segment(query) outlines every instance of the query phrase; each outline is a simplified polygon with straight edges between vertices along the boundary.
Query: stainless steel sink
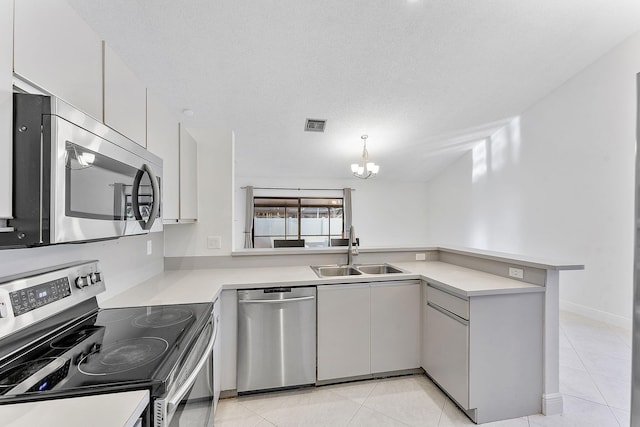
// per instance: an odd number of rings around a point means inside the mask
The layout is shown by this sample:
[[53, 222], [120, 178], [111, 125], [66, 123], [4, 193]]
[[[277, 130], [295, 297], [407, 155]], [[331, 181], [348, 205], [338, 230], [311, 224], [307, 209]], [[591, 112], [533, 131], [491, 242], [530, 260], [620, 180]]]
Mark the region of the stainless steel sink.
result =
[[391, 274], [406, 273], [402, 270], [389, 264], [368, 264], [364, 265], [336, 265], [314, 266], [310, 266], [319, 277], [330, 277], [349, 276], [365, 274]]
[[391, 265], [387, 264], [378, 264], [374, 265], [357, 265], [356, 268], [361, 272], [367, 274], [394, 274], [403, 273], [403, 271]]
[[321, 277], [349, 276], [354, 275], [361, 275], [362, 273], [355, 268], [351, 266], [312, 266], [312, 268], [320, 278]]

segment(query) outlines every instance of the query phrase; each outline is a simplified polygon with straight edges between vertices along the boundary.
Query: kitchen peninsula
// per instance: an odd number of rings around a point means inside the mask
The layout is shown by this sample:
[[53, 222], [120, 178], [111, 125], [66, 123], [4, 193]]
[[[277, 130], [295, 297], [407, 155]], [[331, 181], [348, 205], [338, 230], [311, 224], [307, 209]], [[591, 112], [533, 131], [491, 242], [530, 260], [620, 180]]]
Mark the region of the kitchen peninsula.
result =
[[[550, 261], [521, 256], [463, 248], [430, 246], [418, 248], [363, 248], [354, 263], [361, 264], [386, 262], [402, 269], [400, 274], [372, 274], [319, 278], [309, 265], [344, 263], [344, 249], [298, 249], [246, 250], [237, 252], [223, 265], [220, 259], [200, 258], [167, 259], [165, 272], [101, 303], [105, 307], [145, 304], [175, 304], [221, 300], [222, 387], [223, 395], [234, 395], [236, 386], [236, 290], [280, 286], [312, 286], [421, 280], [420, 366], [457, 402], [475, 422], [484, 422], [541, 412], [548, 415], [562, 413], [562, 398], [559, 392], [558, 295], [561, 271], [584, 269], [582, 264]], [[432, 299], [444, 306], [463, 307], [457, 314], [469, 330], [467, 364], [470, 368], [462, 396], [448, 386], [448, 378], [429, 371], [429, 348], [426, 344]], [[510, 372], [502, 376], [523, 384], [518, 394], [535, 392], [535, 404], [530, 402], [521, 407], [514, 403], [500, 404], [499, 375], [491, 379], [491, 388], [488, 383], [488, 357], [503, 357], [499, 364], [505, 369], [520, 369], [523, 376]], [[484, 345], [482, 328], [499, 329], [512, 342], [507, 353], [497, 350], [490, 354], [491, 343]], [[474, 359], [474, 347], [482, 346], [484, 355]], [[510, 413], [506, 407], [516, 408]]]

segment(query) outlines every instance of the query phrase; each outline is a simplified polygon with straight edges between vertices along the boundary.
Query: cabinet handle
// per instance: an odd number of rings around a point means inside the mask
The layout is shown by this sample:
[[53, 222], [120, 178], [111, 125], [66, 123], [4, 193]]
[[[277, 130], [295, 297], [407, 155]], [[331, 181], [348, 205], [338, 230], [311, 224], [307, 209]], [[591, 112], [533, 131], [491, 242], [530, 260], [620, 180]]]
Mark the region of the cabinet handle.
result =
[[455, 320], [464, 325], [468, 327], [469, 323], [470, 322], [456, 315], [441, 307], [430, 302], [427, 302], [427, 305], [432, 308], [438, 311], [444, 315], [454, 320]]

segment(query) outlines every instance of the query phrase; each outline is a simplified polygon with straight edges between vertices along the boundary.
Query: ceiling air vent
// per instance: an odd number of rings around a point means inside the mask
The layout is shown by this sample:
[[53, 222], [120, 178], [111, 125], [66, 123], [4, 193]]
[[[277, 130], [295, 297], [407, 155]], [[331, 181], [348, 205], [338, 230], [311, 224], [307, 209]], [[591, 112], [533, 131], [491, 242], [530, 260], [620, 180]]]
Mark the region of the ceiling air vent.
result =
[[304, 128], [305, 131], [318, 132], [324, 132], [327, 120], [310, 119], [306, 119], [305, 130]]

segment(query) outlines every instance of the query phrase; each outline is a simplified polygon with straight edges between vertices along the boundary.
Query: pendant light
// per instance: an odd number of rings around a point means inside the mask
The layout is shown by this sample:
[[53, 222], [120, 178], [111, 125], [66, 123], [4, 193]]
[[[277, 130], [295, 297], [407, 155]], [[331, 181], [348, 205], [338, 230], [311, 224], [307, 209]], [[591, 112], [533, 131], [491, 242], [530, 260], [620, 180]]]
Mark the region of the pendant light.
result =
[[361, 179], [367, 179], [374, 176], [378, 173], [379, 169], [379, 165], [377, 165], [373, 162], [370, 162], [368, 158], [368, 152], [366, 144], [368, 135], [362, 135], [361, 138], [363, 142], [362, 164], [355, 163], [351, 164], [351, 170], [354, 176]]

